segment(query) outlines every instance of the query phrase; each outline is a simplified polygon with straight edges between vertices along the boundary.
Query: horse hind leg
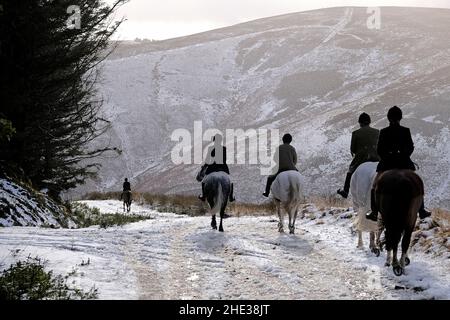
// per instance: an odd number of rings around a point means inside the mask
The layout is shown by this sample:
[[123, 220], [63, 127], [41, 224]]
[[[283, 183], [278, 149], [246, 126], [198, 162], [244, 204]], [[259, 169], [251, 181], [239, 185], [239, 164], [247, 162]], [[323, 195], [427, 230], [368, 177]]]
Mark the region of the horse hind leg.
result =
[[380, 249], [377, 247], [376, 232], [370, 232], [370, 242], [369, 247], [372, 253], [373, 253], [378, 257], [380, 254]]
[[286, 209], [288, 213], [288, 217], [289, 223], [288, 222], [289, 233], [292, 234], [294, 233], [293, 226], [293, 222], [292, 224], [293, 219], [293, 215], [292, 208], [286, 208]]
[[405, 266], [409, 265], [410, 264], [410, 260], [408, 256], [408, 252], [410, 244], [411, 237], [412, 231], [410, 230], [406, 231], [405, 230], [402, 241], [402, 254], [400, 260], [400, 267], [405, 268]]
[[216, 217], [215, 215], [212, 215], [211, 225], [212, 229], [217, 230], [217, 226]]
[[223, 219], [225, 211], [226, 200], [225, 202], [225, 206], [224, 204], [221, 208], [220, 215], [220, 219], [219, 230], [220, 232], [224, 232], [223, 225]]
[[392, 250], [388, 249], [387, 250], [386, 259], [385, 266], [388, 267], [391, 265], [392, 261]]
[[278, 230], [280, 233], [284, 233], [283, 216], [280, 204], [281, 203], [277, 202], [276, 205], [278, 217], [279, 217]]
[[398, 260], [397, 256], [398, 250], [398, 245], [395, 245], [393, 249], [393, 258], [392, 263], [393, 271], [396, 276], [398, 276], [402, 275], [404, 271], [404, 267], [402, 267]]
[[290, 230], [290, 234], [294, 234], [295, 232], [295, 225], [296, 219], [298, 212], [298, 208], [297, 206], [293, 212], [293, 216], [292, 223], [289, 228]]
[[358, 242], [357, 247], [358, 249], [362, 249], [363, 247], [363, 238], [362, 231], [358, 230]]

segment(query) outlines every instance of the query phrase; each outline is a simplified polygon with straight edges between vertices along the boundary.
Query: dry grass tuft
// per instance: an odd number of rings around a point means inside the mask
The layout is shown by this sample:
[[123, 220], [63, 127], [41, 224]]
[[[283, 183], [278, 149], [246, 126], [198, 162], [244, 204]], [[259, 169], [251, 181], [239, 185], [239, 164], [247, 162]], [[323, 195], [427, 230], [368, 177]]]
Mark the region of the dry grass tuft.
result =
[[340, 196], [336, 194], [330, 193], [324, 193], [326, 194], [322, 194], [315, 196], [311, 196], [308, 200], [308, 202], [315, 204], [318, 209], [322, 211], [326, 209], [327, 208], [331, 208], [335, 207], [340, 208], [347, 208], [351, 206], [351, 201], [347, 199], [344, 199]]

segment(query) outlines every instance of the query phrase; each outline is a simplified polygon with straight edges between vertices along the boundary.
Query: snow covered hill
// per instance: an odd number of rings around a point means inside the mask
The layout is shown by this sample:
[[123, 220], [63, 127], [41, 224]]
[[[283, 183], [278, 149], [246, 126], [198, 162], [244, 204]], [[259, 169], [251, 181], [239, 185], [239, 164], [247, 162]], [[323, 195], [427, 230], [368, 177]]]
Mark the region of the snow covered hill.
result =
[[[411, 253], [411, 265], [406, 268], [406, 274], [396, 278], [391, 268], [384, 268], [384, 252], [378, 259], [367, 249], [356, 249], [357, 239], [350, 229], [353, 211], [338, 208], [320, 210], [310, 204], [304, 210], [306, 217], [297, 221], [296, 235], [278, 234], [275, 216], [255, 217], [230, 217], [224, 221], [225, 232], [221, 233], [210, 229], [210, 217], [191, 217], [169, 213], [158, 213], [146, 207], [133, 205], [132, 212], [151, 215], [153, 219], [124, 226], [101, 229], [96, 226], [84, 229], [4, 228], [0, 228], [0, 268], [5, 268], [18, 259], [36, 255], [48, 260], [48, 268], [60, 274], [66, 274], [76, 269], [71, 278], [78, 288], [89, 289], [94, 285], [99, 291], [99, 299], [450, 299], [450, 261], [447, 256], [433, 256], [415, 248]], [[121, 202], [114, 200], [101, 201], [85, 201], [89, 206], [99, 208], [102, 213], [113, 213], [121, 208]]]
[[46, 195], [26, 187], [4, 178], [0, 178], [0, 227], [19, 226], [41, 226], [58, 228], [63, 227], [68, 228], [77, 226], [73, 220], [68, 216], [67, 209], [53, 201]]
[[[133, 186], [142, 191], [197, 194], [200, 189], [194, 178], [198, 165], [174, 166], [169, 155], [175, 143], [170, 140], [171, 133], [178, 128], [193, 130], [194, 121], [202, 120], [204, 129], [275, 128], [292, 133], [299, 156], [299, 168], [308, 180], [310, 194], [334, 193], [342, 183], [351, 158], [349, 150], [351, 131], [356, 129], [359, 114], [364, 110], [372, 116], [374, 127], [381, 128], [387, 125], [386, 114], [389, 107], [398, 104], [404, 111], [404, 125], [411, 128], [416, 146], [413, 159], [420, 167], [419, 173], [426, 183], [426, 205], [450, 208], [450, 43], [448, 39], [450, 27], [450, 10], [436, 9], [382, 7], [381, 12], [381, 29], [368, 29], [367, 22], [369, 15], [365, 8], [335, 8], [296, 13], [258, 20], [191, 36], [164, 41], [122, 45], [104, 65], [104, 80], [98, 91], [105, 99], [104, 114], [112, 123], [112, 130], [98, 142], [115, 144], [123, 150], [121, 157], [105, 156], [98, 180], [78, 189], [78, 193], [95, 190], [118, 190], [125, 176], [132, 179]], [[265, 179], [256, 165], [231, 165], [238, 200], [260, 201]]]

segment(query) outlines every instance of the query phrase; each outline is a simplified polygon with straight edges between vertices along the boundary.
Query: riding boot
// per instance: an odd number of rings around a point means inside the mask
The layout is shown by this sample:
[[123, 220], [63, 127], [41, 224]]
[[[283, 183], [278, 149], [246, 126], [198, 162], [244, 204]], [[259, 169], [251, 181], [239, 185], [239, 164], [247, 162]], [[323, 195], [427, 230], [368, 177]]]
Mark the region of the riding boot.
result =
[[353, 173], [348, 172], [346, 176], [346, 177], [344, 185], [344, 189], [342, 190], [340, 189], [336, 192], [344, 198], [347, 198], [350, 189], [350, 185], [352, 174]]
[[378, 217], [378, 210], [375, 197], [375, 189], [371, 189], [371, 212], [367, 214], [366, 213], [366, 218], [368, 219], [376, 222]]
[[202, 201], [205, 201], [206, 200], [204, 187], [204, 183], [200, 184], [202, 185], [202, 194], [197, 197]]
[[273, 176], [269, 176], [267, 179], [267, 181], [265, 191], [263, 194], [263, 196], [268, 197], [270, 193], [271, 186], [276, 177], [275, 175]]
[[232, 184], [231, 182], [230, 193], [229, 200], [230, 202], [234, 202], [235, 200], [235, 198], [233, 194], [234, 186], [233, 182]]
[[424, 206], [424, 202], [423, 201], [419, 210], [419, 217], [420, 219], [424, 219], [431, 216], [431, 212], [427, 211]]

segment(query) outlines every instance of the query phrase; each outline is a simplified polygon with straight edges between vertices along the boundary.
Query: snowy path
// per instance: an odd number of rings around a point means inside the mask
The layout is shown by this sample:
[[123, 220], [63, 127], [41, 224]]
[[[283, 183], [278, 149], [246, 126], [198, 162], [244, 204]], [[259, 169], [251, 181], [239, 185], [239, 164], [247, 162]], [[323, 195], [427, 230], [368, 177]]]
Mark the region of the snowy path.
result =
[[[151, 215], [154, 219], [115, 228], [101, 229], [97, 227], [74, 230], [62, 230], [12, 227], [0, 229], [0, 262], [4, 267], [13, 261], [10, 250], [22, 248], [21, 256], [38, 255], [49, 260], [49, 268], [62, 273], [70, 272], [75, 265], [79, 271], [75, 279], [80, 286], [88, 288], [95, 284], [102, 299], [399, 299], [450, 299], [449, 260], [432, 258], [418, 252], [411, 252], [412, 265], [407, 268], [407, 275], [395, 277], [390, 268], [384, 268], [384, 253], [378, 259], [366, 250], [356, 250], [356, 237], [350, 233], [350, 220], [337, 215], [313, 220], [303, 219], [298, 221], [296, 235], [278, 234], [276, 217], [234, 217], [224, 220], [225, 234], [210, 230], [210, 217], [192, 217], [160, 213], [135, 205], [134, 210]], [[89, 204], [99, 207], [103, 213], [114, 211], [121, 203], [113, 201], [96, 201]], [[81, 261], [91, 260], [88, 266], [80, 266]]]

